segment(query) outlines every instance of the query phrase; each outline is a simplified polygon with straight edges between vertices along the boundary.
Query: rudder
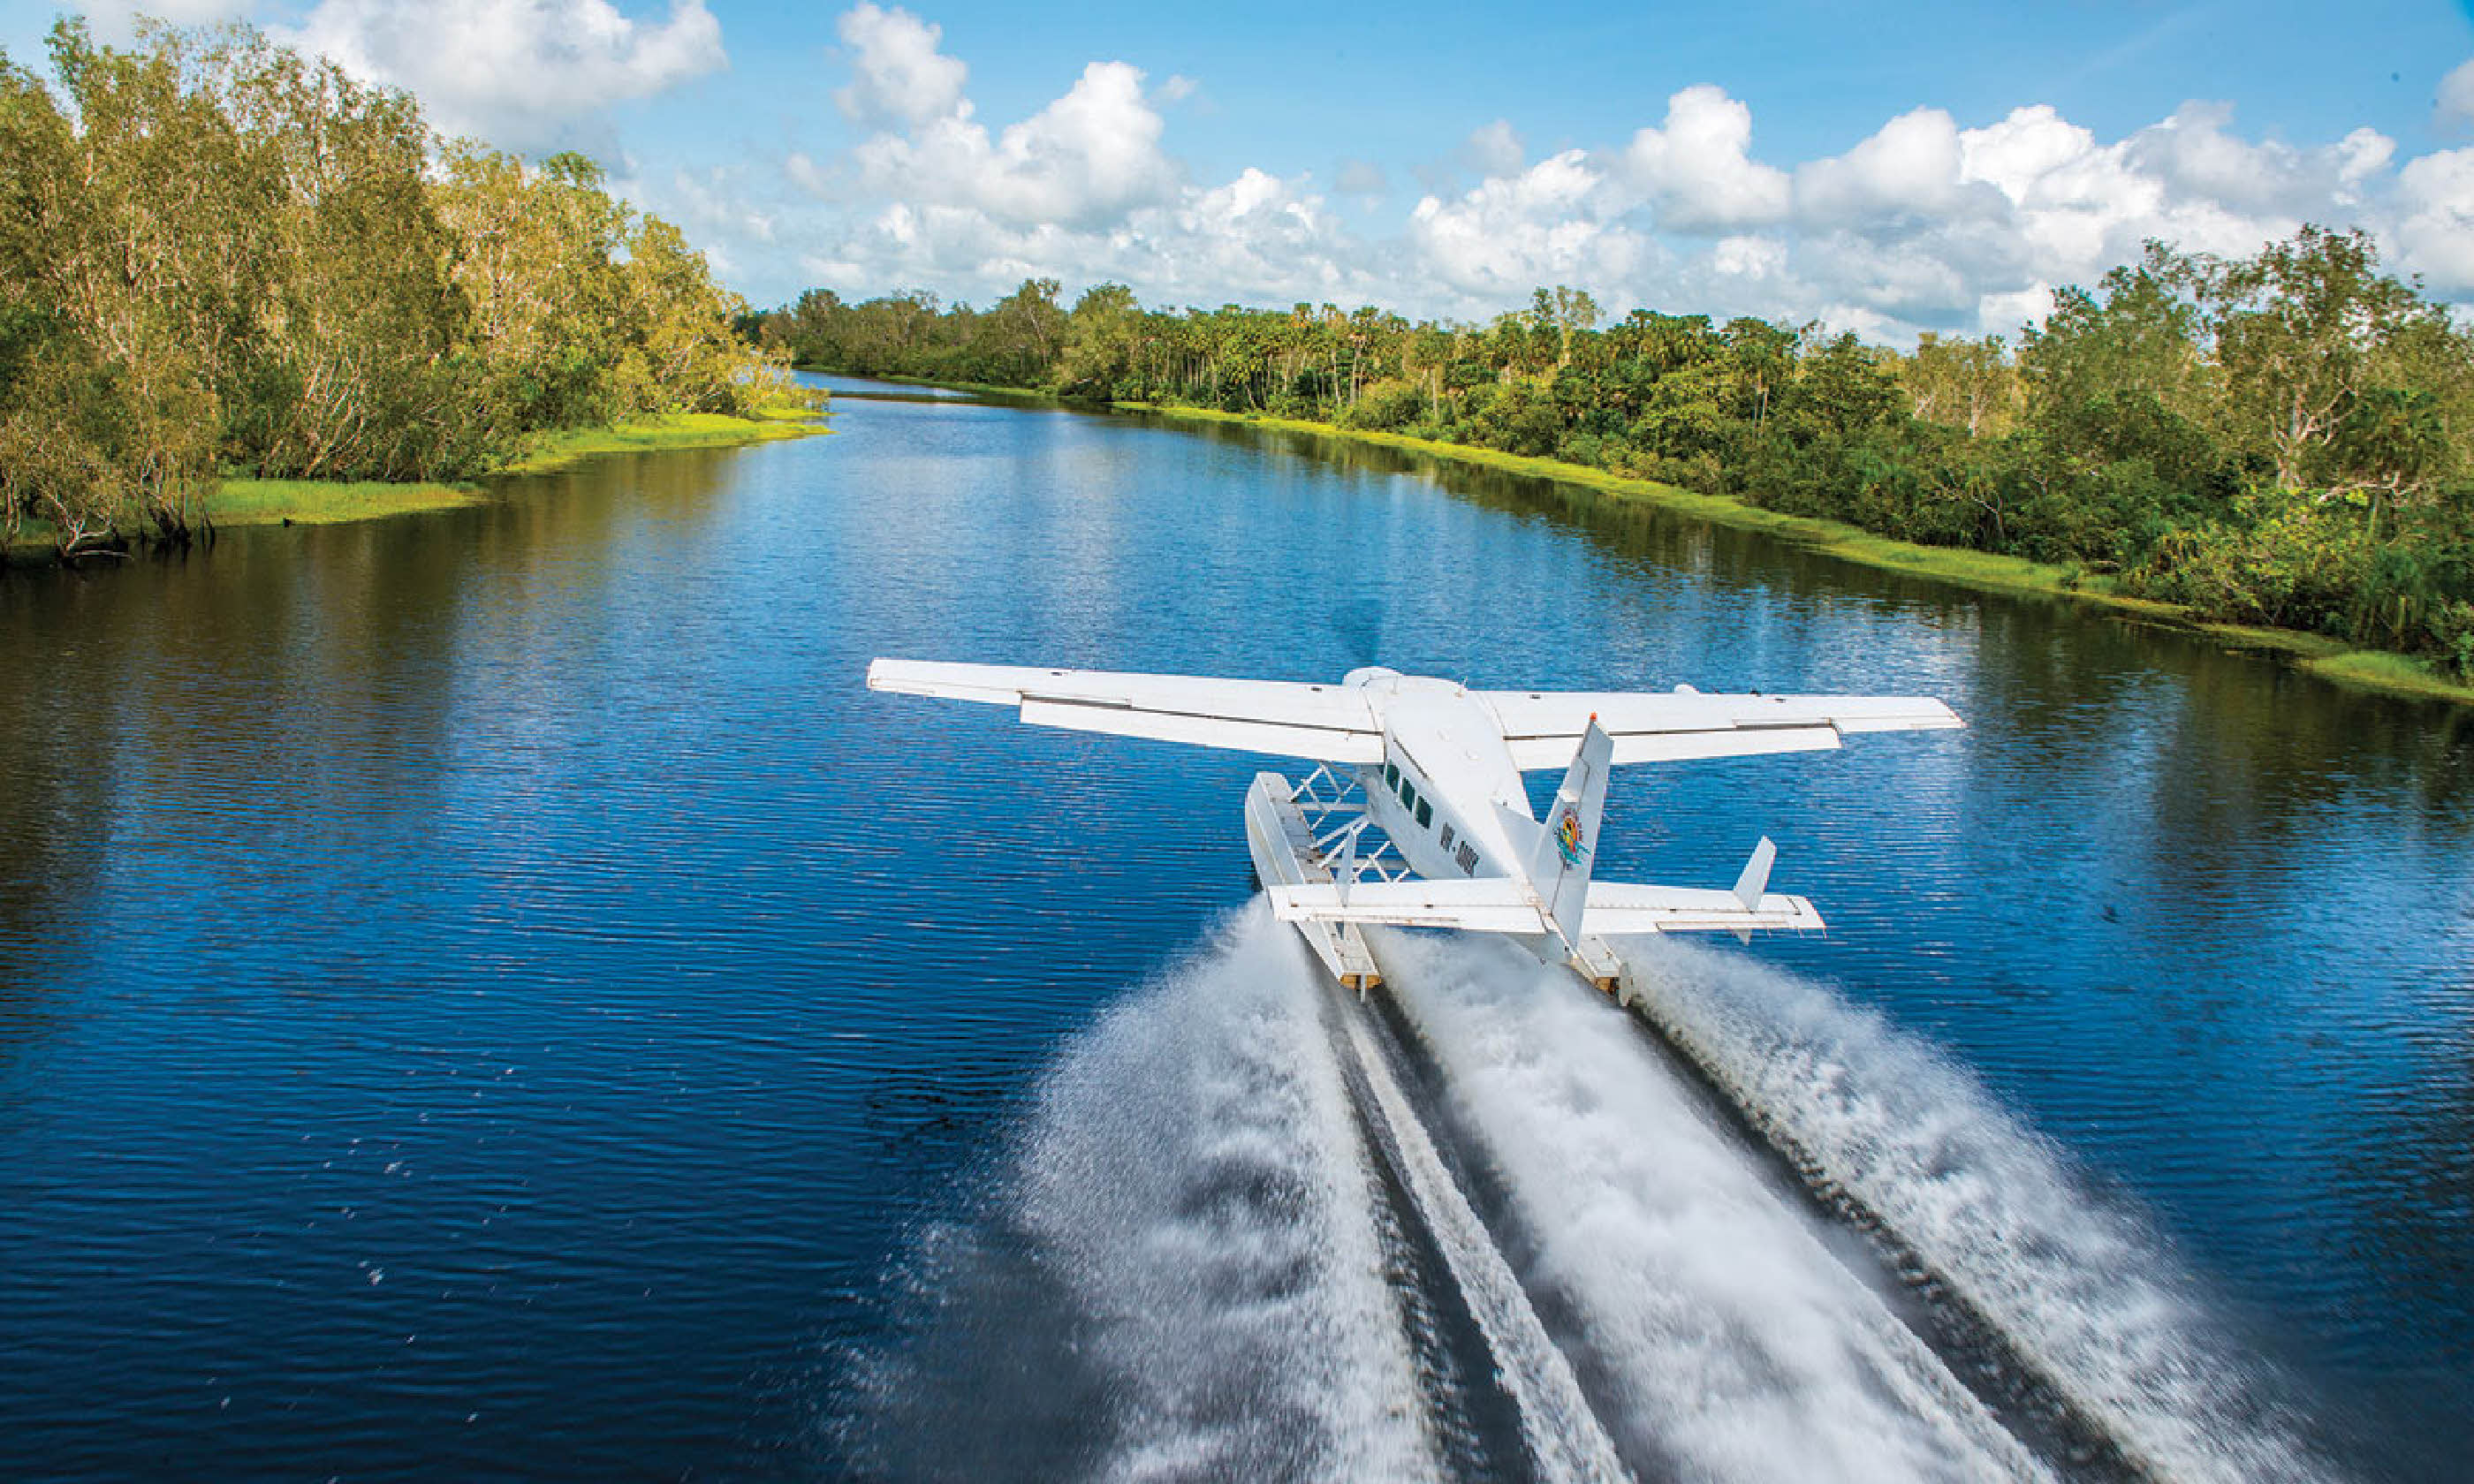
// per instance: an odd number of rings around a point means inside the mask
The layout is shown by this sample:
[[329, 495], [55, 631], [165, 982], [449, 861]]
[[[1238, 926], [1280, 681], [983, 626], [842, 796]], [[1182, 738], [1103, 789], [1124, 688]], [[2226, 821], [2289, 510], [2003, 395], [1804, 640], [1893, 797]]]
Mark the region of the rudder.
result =
[[1588, 896], [1612, 760], [1613, 742], [1593, 714], [1547, 813], [1530, 862], [1530, 874], [1546, 913], [1567, 946], [1577, 944]]

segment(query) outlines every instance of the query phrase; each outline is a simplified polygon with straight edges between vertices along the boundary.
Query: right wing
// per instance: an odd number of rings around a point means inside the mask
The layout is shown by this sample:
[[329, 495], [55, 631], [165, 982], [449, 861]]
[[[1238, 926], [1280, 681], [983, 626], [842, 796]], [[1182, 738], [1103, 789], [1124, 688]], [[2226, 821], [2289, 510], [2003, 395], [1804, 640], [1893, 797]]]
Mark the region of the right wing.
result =
[[1343, 685], [887, 659], [880, 658], [869, 666], [867, 684], [876, 690], [1016, 706], [1024, 723], [1342, 763], [1370, 764], [1382, 759], [1382, 734], [1362, 691]]

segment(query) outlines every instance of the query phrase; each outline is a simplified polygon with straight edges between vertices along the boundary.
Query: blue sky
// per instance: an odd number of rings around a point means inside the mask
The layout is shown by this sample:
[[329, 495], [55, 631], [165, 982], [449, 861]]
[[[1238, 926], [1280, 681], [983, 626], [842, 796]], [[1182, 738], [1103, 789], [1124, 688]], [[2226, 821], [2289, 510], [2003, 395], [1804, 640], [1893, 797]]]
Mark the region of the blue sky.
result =
[[[1834, 3], [1489, 7], [1258, 4], [1202, 12], [1155, 5], [802, 4], [685, 0], [158, 0], [178, 19], [248, 18], [423, 97], [440, 122], [530, 153], [578, 146], [603, 159], [631, 197], [685, 226], [733, 285], [761, 304], [822, 284], [853, 296], [914, 286], [982, 302], [1033, 273], [1080, 287], [1118, 277], [1154, 302], [1340, 300], [1479, 319], [1549, 281], [1588, 286], [1607, 304], [1823, 320], [1897, 342], [1924, 329], [2005, 331], [2040, 312], [2055, 285], [2091, 278], [2152, 235], [2234, 253], [2310, 220], [2364, 226], [2445, 298], [2474, 302], [2474, 21], [2463, 4], [2136, 4], [2098, 0], [2015, 8]], [[0, 11], [0, 45], [28, 60], [54, 7], [12, 2]], [[124, 33], [130, 5], [86, 6], [106, 35]]]

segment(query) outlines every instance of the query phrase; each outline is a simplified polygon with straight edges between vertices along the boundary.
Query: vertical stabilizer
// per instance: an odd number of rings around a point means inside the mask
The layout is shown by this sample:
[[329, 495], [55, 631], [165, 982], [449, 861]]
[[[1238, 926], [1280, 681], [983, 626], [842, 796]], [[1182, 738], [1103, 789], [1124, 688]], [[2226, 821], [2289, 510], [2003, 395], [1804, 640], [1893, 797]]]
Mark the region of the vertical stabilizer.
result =
[[1545, 818], [1530, 865], [1530, 876], [1545, 910], [1568, 946], [1578, 941], [1590, 880], [1613, 745], [1593, 715]]

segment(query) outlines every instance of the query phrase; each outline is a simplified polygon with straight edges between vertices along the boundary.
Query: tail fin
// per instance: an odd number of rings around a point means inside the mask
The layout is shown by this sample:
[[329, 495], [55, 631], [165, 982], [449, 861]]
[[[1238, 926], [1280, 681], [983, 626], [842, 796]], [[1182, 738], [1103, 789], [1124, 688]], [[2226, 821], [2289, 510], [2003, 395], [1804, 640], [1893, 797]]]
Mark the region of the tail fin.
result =
[[1577, 943], [1589, 891], [1613, 752], [1613, 742], [1593, 714], [1547, 815], [1530, 863], [1530, 875], [1547, 914], [1567, 944]]

